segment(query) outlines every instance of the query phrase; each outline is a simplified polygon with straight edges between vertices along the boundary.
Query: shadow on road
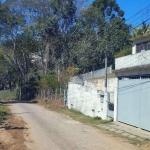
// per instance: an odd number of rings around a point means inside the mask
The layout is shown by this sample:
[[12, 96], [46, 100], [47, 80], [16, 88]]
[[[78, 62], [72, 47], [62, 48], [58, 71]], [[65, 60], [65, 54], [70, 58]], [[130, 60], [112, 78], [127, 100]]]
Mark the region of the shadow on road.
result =
[[15, 114], [23, 114], [30, 113], [34, 113], [32, 112], [22, 112], [18, 113], [11, 113], [12, 115]]
[[7, 126], [3, 126], [5, 127], [0, 127], [0, 128], [4, 128], [6, 130], [27, 130], [29, 128], [23, 127], [19, 127]]
[[2, 104], [11, 104], [18, 103], [22, 103], [35, 104], [39, 102], [35, 101], [24, 101], [15, 100], [11, 101], [2, 101]]

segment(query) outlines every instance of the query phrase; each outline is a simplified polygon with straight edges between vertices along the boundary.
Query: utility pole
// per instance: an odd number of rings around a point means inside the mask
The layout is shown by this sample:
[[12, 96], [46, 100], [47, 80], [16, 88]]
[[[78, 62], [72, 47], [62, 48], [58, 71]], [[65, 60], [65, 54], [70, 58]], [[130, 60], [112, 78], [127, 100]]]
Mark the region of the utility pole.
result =
[[108, 115], [108, 99], [107, 86], [107, 56], [108, 48], [106, 44], [105, 53], [105, 81], [104, 94], [104, 98], [103, 111], [103, 119], [106, 120]]
[[106, 44], [105, 55], [105, 92], [107, 92], [107, 59], [108, 61], [107, 56], [108, 48]]

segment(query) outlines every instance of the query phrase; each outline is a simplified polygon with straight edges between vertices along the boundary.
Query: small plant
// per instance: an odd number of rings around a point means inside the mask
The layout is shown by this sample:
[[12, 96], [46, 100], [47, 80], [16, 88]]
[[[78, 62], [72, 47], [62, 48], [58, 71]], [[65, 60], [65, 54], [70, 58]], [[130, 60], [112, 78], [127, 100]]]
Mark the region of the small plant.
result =
[[15, 100], [14, 96], [13, 98], [12, 96], [11, 100]]
[[0, 105], [0, 123], [4, 120], [6, 120], [10, 114], [9, 113], [9, 109], [5, 106], [1, 104]]
[[6, 97], [6, 100], [8, 100], [8, 97]]
[[102, 118], [97, 116], [95, 118], [94, 116], [94, 120], [102, 120]]

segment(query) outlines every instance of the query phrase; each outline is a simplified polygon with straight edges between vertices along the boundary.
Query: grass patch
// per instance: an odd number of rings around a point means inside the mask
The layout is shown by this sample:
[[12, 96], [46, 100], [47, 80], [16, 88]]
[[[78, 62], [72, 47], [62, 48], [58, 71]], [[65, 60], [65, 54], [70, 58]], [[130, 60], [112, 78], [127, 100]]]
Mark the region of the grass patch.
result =
[[8, 119], [8, 118], [10, 114], [9, 113], [9, 109], [5, 106], [1, 104], [3, 103], [0, 103], [0, 123], [7, 119]]
[[11, 91], [9, 90], [0, 91], [0, 101], [5, 100], [13, 100], [17, 99], [17, 89], [15, 89]]
[[81, 122], [84, 123], [91, 125], [107, 124], [111, 123], [113, 120], [112, 119], [110, 120], [103, 120], [99, 117], [94, 117], [86, 116], [80, 112], [76, 110], [72, 109], [58, 109], [57, 112], [63, 113], [69, 116], [73, 119]]

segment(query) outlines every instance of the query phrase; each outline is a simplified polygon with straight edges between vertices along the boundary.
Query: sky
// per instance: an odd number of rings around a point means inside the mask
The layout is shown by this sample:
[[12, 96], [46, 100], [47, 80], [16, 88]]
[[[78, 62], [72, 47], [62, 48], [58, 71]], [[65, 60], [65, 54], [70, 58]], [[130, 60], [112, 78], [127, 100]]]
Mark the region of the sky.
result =
[[[149, 18], [150, 18], [150, 0], [116, 0], [118, 5], [119, 5], [121, 9], [125, 12], [125, 16], [124, 17], [126, 18], [127, 22], [128, 23], [132, 24], [134, 26], [139, 25], [137, 24], [148, 19]], [[138, 14], [134, 17], [130, 19], [128, 19], [138, 12], [144, 8], [148, 6], [149, 5], [149, 7], [148, 7], [149, 9], [145, 9], [140, 13]], [[94, 0], [89, 0], [90, 3], [94, 2], [92, 1]]]

